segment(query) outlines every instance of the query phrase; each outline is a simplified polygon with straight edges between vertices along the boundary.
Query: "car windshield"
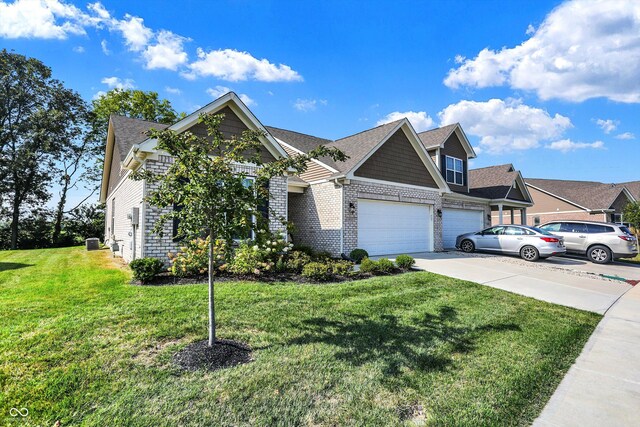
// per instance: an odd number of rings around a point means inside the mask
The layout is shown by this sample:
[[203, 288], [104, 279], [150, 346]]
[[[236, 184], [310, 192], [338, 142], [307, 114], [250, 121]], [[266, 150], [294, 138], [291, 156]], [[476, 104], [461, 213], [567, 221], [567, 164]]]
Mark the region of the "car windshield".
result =
[[633, 235], [632, 234], [629, 228], [625, 226], [619, 226], [619, 227], [623, 233], [625, 233], [629, 235]]
[[530, 229], [537, 232], [538, 233], [549, 236], [553, 236], [553, 234], [543, 229], [535, 227], [530, 227]]

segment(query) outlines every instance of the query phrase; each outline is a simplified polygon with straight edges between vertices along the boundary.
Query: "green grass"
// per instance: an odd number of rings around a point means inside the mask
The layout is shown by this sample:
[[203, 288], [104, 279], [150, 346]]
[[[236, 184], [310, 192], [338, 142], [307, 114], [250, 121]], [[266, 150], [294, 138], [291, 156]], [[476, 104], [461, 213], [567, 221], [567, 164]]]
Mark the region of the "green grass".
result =
[[633, 258], [628, 258], [618, 260], [620, 261], [629, 263], [640, 264], [640, 253]]
[[[255, 362], [216, 372], [181, 372], [171, 364], [171, 355], [188, 343], [206, 338], [206, 285], [143, 287], [128, 285], [129, 271], [115, 266], [105, 251], [86, 252], [79, 248], [0, 252], [0, 425], [51, 425], [58, 419], [63, 425], [136, 426], [241, 425], [411, 425], [413, 420], [431, 425], [528, 425], [537, 416], [600, 319], [598, 315], [544, 303], [486, 287], [424, 272], [346, 283], [322, 285], [226, 283], [216, 285], [219, 337], [245, 341], [253, 347]], [[11, 407], [28, 408], [29, 417], [19, 420], [8, 416]]]

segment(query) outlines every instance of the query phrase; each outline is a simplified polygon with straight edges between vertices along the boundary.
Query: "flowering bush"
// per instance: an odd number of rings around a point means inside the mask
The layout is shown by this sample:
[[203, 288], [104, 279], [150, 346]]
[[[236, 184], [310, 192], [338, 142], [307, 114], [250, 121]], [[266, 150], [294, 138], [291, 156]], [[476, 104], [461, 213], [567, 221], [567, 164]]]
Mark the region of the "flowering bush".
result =
[[280, 257], [289, 253], [293, 247], [293, 245], [285, 241], [283, 237], [279, 235], [266, 232], [259, 232], [254, 243], [254, 249], [258, 251], [263, 251], [267, 259], [276, 263]]
[[265, 272], [273, 271], [274, 266], [274, 262], [269, 259], [269, 255], [271, 251], [267, 252], [266, 249], [261, 249], [259, 245], [253, 245], [249, 242], [243, 242], [236, 250], [233, 258], [228, 267], [228, 271], [235, 274], [252, 275], [259, 275]]
[[[199, 238], [190, 241], [180, 248], [180, 252], [176, 254], [170, 253], [168, 254], [171, 264], [169, 271], [176, 276], [188, 276], [201, 275], [206, 273], [208, 268], [208, 255], [209, 237], [203, 239]], [[225, 266], [227, 259], [225, 240], [217, 239], [214, 245], [214, 273], [216, 273]]]

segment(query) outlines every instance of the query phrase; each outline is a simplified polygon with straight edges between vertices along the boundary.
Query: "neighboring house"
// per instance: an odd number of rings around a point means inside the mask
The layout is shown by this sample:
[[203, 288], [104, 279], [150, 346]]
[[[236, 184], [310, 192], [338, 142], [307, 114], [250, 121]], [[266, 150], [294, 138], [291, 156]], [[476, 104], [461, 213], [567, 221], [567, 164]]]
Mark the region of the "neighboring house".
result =
[[627, 202], [634, 201], [634, 197], [628, 188], [633, 188], [634, 183], [618, 184], [607, 184], [598, 182], [525, 178], [526, 184], [534, 203], [528, 214], [530, 223], [535, 225], [542, 224], [554, 220], [586, 220], [610, 222], [619, 222], [623, 220], [622, 215]]
[[[306, 153], [320, 145], [338, 148], [350, 157], [344, 163], [325, 158], [309, 161], [307, 170], [299, 176], [277, 177], [270, 184], [270, 207], [276, 210], [271, 222], [273, 232], [283, 231], [277, 217], [291, 220], [295, 226], [292, 236], [294, 243], [306, 244], [337, 256], [362, 247], [372, 255], [434, 251], [453, 247], [458, 234], [479, 230], [491, 224], [491, 211], [525, 209], [531, 204], [520, 174], [510, 165], [497, 167], [500, 173], [482, 174], [482, 169], [468, 171], [468, 161], [477, 157], [459, 124], [451, 125], [418, 134], [406, 118], [336, 140], [329, 140], [275, 127], [264, 127], [235, 94], [229, 93], [167, 128], [180, 132], [190, 131], [201, 136], [205, 131], [197, 116], [202, 113], [225, 113], [222, 130], [227, 139], [249, 128], [263, 131], [263, 160]], [[128, 179], [131, 172], [141, 167], [163, 172], [171, 162], [171, 157], [155, 149], [155, 141], [146, 137], [145, 132], [152, 128], [163, 129], [166, 125], [113, 116], [110, 121], [100, 201], [107, 203], [105, 234], [107, 243], [118, 243], [118, 253], [127, 261], [144, 255], [166, 259], [167, 252], [178, 250], [178, 244], [171, 239], [175, 231], [169, 223], [162, 238], [150, 232], [161, 211], [141, 201], [152, 187], [150, 183]], [[253, 165], [241, 165], [250, 173]]]
[[633, 181], [629, 182], [621, 183], [618, 185], [624, 186], [631, 194], [635, 201], [640, 201], [640, 181]]

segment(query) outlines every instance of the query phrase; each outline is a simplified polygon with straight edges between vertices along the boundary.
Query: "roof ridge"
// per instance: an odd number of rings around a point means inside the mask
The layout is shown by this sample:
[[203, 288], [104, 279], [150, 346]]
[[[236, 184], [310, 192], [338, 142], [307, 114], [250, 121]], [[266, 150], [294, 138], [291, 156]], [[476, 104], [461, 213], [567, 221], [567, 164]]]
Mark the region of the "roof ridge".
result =
[[406, 119], [407, 118], [404, 118], [389, 122], [361, 131], [354, 134], [343, 137], [333, 141], [334, 143], [340, 141], [368, 132], [369, 132], [387, 125], [396, 124]]
[[[471, 170], [475, 171], [483, 169], [500, 167], [509, 166], [513, 168], [515, 170], [512, 172], [516, 172], [519, 170], [515, 169], [515, 168], [512, 163], [506, 163], [504, 164], [487, 166], [478, 168], [470, 169]], [[526, 182], [526, 179], [525, 180]]]
[[131, 117], [124, 115], [112, 113], [111, 115], [110, 113], [110, 117], [122, 118], [135, 121], [150, 123], [155, 124], [170, 126], [171, 125], [163, 123], [156, 121], [143, 119]]
[[288, 129], [281, 128], [274, 126], [270, 126], [268, 125], [264, 127], [266, 128], [270, 128], [279, 130], [287, 132], [293, 133], [304, 136], [310, 137], [327, 141], [331, 142], [335, 141], [327, 138], [320, 137], [313, 135], [301, 132]]
[[443, 129], [449, 127], [459, 125], [459, 122], [455, 122], [457, 123], [454, 123], [438, 127], [432, 129], [424, 130], [426, 131], [417, 132], [418, 135]]

